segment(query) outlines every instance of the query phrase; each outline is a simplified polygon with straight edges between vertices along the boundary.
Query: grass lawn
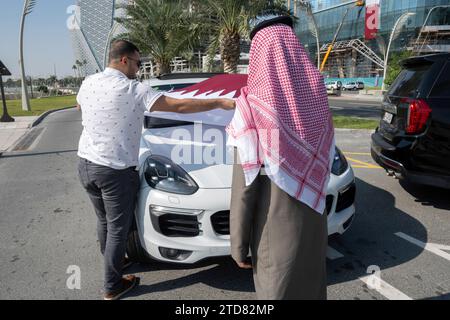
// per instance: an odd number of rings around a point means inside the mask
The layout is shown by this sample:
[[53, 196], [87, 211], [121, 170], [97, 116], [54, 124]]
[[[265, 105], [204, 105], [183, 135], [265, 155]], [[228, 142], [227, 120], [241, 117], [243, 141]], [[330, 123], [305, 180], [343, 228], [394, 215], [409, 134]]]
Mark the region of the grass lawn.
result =
[[335, 128], [359, 129], [374, 129], [378, 126], [379, 122], [380, 121], [353, 117], [339, 116], [333, 116], [333, 120]]
[[76, 105], [76, 95], [71, 95], [69, 96], [60, 96], [52, 97], [37, 99], [30, 99], [31, 111], [23, 111], [22, 109], [21, 100], [7, 100], [6, 103], [9, 115], [14, 116], [37, 116], [49, 110], [57, 109]]
[[381, 86], [379, 87], [373, 87], [367, 86], [363, 89], [370, 90], [381, 90]]

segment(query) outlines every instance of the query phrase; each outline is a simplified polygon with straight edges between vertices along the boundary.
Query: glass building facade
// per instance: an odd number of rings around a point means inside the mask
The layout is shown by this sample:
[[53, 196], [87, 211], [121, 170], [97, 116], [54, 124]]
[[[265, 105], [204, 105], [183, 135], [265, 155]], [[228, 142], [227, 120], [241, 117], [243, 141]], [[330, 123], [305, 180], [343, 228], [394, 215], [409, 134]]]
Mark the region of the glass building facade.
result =
[[[365, 40], [365, 24], [366, 6], [358, 7], [354, 5], [355, 1], [341, 0], [311, 0], [310, 2], [315, 20], [318, 26], [320, 46], [331, 42], [346, 10], [351, 7], [336, 41], [359, 39], [383, 60], [383, 44], [387, 46], [391, 32], [398, 18], [403, 14], [407, 12], [415, 13], [403, 27], [397, 39], [392, 43], [390, 52], [396, 52], [412, 48], [413, 44], [416, 40], [429, 12], [433, 7], [443, 5], [450, 5], [450, 0], [380, 0], [380, 17], [378, 34], [378, 39]], [[316, 39], [310, 31], [306, 12], [297, 1], [290, 0], [286, 3], [299, 19], [296, 28], [296, 32], [300, 40], [310, 52], [312, 59], [316, 59]], [[433, 11], [429, 18], [427, 25], [450, 25], [450, 8]], [[355, 73], [351, 75], [360, 77], [377, 75], [382, 75], [382, 68], [375, 65], [370, 66], [370, 61], [361, 61], [361, 67], [357, 67]], [[349, 51], [346, 57], [340, 58], [356, 61], [355, 54]], [[338, 76], [335, 70], [329, 70], [333, 77]], [[348, 68], [344, 68], [346, 73], [348, 77]], [[330, 57], [333, 63], [333, 52]]]
[[89, 75], [100, 71], [104, 69], [107, 63], [107, 58], [110, 41], [115, 35], [123, 31], [120, 27], [114, 20], [115, 17], [121, 14], [120, 10], [115, 9], [118, 4], [128, 3], [129, 0], [77, 0], [77, 11], [75, 15], [77, 26], [71, 30], [72, 36], [72, 41], [75, 53], [75, 58], [84, 64], [80, 67], [83, 71], [83, 75]]

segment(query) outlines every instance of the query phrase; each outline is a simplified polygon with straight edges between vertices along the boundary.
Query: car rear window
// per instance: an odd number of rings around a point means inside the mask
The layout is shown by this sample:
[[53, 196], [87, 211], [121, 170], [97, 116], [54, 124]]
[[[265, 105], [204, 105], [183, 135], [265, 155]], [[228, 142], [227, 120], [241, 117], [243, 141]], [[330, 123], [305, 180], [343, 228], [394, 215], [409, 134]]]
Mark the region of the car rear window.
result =
[[440, 98], [450, 98], [450, 63], [447, 63], [441, 74], [439, 78], [436, 82], [432, 90], [430, 95], [431, 97]]
[[425, 77], [426, 72], [430, 69], [430, 65], [426, 65], [410, 67], [401, 71], [401, 72], [392, 85], [388, 93], [388, 95], [413, 98], [416, 96], [421, 84]]

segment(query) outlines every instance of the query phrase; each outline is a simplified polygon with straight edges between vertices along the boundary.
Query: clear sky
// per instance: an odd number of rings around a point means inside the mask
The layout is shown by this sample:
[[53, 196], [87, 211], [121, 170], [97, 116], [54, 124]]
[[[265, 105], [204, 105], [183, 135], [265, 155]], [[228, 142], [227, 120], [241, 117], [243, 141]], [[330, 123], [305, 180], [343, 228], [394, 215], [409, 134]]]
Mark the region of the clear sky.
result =
[[[67, 8], [71, 5], [75, 4], [76, 0], [38, 0], [34, 8], [32, 13], [26, 17], [24, 39], [24, 57], [27, 76], [38, 77], [47, 77], [54, 74], [55, 66], [58, 78], [73, 74], [72, 67], [75, 61], [69, 31], [67, 27], [67, 21], [71, 15], [67, 12]], [[14, 78], [20, 78], [19, 55], [19, 43], [20, 21], [21, 15], [23, 8], [23, 0], [0, 0], [0, 59], [12, 73]]]

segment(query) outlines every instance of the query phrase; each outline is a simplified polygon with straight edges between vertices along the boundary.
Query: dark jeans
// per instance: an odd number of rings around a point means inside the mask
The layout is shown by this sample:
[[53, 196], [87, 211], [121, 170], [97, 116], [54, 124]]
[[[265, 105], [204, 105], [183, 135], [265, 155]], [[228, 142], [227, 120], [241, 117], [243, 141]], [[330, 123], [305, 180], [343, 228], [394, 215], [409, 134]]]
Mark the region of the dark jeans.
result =
[[80, 158], [78, 169], [80, 181], [87, 192], [94, 207], [98, 218], [97, 225], [97, 230], [101, 253], [104, 255], [105, 273], [105, 284], [104, 282], [105, 293], [110, 293], [121, 289], [122, 283], [121, 279], [123, 274], [122, 270], [126, 249], [127, 238], [134, 215], [137, 195], [139, 187], [139, 173], [132, 168], [121, 170], [117, 170], [107, 167], [98, 165], [84, 159]]

